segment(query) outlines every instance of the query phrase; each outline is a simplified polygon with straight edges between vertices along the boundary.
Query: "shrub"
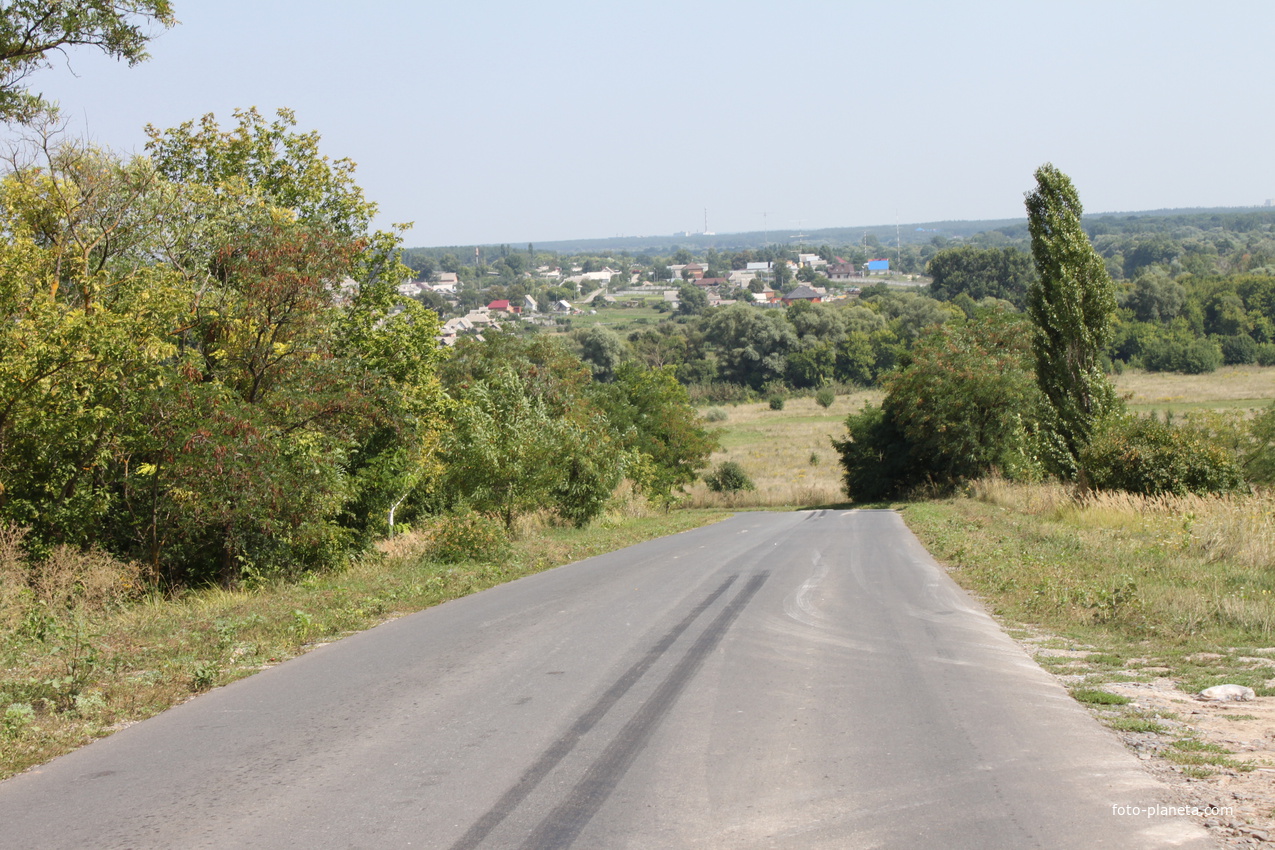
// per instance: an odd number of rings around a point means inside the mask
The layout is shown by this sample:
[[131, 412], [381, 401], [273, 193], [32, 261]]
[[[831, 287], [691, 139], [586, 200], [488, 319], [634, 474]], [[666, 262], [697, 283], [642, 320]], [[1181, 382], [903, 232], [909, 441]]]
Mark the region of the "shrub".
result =
[[1157, 340], [1146, 345], [1142, 355], [1143, 366], [1149, 371], [1174, 372], [1189, 374], [1204, 374], [1214, 372], [1222, 364], [1223, 356], [1220, 347], [1211, 340], [1199, 338], [1185, 339], [1173, 338]]
[[1249, 334], [1237, 334], [1220, 338], [1220, 345], [1223, 361], [1227, 365], [1244, 365], [1256, 363], [1258, 345]]
[[1255, 353], [1255, 361], [1258, 365], [1265, 366], [1271, 366], [1275, 365], [1275, 343], [1262, 343], [1257, 346]]
[[911, 456], [911, 447], [899, 426], [882, 408], [868, 405], [861, 412], [847, 417], [847, 434], [845, 440], [833, 440], [833, 446], [839, 452], [844, 471], [843, 488], [847, 496], [854, 502], [871, 502], [900, 495], [919, 482], [919, 477]]
[[772, 396], [769, 400], [769, 407], [771, 410], [780, 411], [784, 409], [785, 401], [782, 396]]
[[816, 394], [815, 399], [817, 404], [826, 409], [830, 407], [834, 402], [836, 398], [836, 394], [833, 389], [825, 387], [819, 390]]
[[854, 501], [874, 501], [902, 496], [922, 485], [940, 492], [995, 470], [1010, 478], [1032, 478], [1039, 474], [1037, 438], [1032, 415], [1043, 403], [1028, 367], [1029, 329], [1022, 321], [990, 316], [977, 324], [943, 326], [918, 341], [905, 365], [885, 379], [887, 394], [880, 409], [870, 406], [847, 419], [848, 438], [833, 443], [842, 456], [846, 493]]
[[1089, 487], [1098, 490], [1119, 490], [1146, 495], [1231, 492], [1243, 484], [1240, 470], [1232, 455], [1202, 431], [1190, 426], [1174, 426], [1150, 417], [1123, 415], [1109, 418], [1080, 454], [1081, 481]]
[[740, 464], [734, 461], [724, 461], [711, 473], [703, 478], [711, 491], [722, 493], [731, 493], [755, 490], [755, 484], [746, 473]]
[[708, 409], [703, 416], [705, 421], [715, 423], [725, 421], [729, 418], [726, 411], [717, 407]]
[[1248, 425], [1248, 437], [1247, 444], [1241, 451], [1245, 477], [1253, 484], [1275, 485], [1275, 403], [1257, 415]]
[[508, 558], [512, 551], [503, 523], [473, 512], [441, 517], [433, 526], [429, 551], [430, 556], [435, 560], [445, 563], [460, 563], [466, 561], [495, 562]]
[[[756, 400], [756, 396], [747, 386], [727, 382], [695, 380], [698, 376], [689, 373], [697, 370], [688, 368], [688, 364], [680, 364], [676, 372], [678, 380], [684, 383], [691, 403], [696, 404], [729, 404], [744, 403]], [[714, 368], [711, 361], [702, 360], [697, 362], [705, 365], [704, 371], [709, 371]]]

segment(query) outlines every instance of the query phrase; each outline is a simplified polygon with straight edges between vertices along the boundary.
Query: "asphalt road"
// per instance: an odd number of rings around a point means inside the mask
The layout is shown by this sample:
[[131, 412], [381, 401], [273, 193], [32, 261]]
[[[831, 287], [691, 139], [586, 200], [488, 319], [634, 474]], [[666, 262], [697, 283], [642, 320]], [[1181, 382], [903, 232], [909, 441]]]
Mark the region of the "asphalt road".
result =
[[1203, 830], [1184, 819], [1145, 812], [1166, 802], [1161, 785], [953, 584], [891, 511], [754, 513], [543, 573], [383, 625], [208, 694], [0, 785], [0, 846], [19, 848], [520, 848], [731, 848], [1090, 848], [1213, 847]]

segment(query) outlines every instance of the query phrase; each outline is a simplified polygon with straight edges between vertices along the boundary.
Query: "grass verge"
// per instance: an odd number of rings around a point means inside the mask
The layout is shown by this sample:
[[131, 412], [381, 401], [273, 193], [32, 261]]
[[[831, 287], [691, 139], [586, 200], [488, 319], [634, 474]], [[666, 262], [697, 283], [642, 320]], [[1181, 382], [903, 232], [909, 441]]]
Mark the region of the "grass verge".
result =
[[[66, 563], [61, 586], [51, 577], [34, 592], [13, 577], [19, 540], [0, 540], [0, 670], [0, 779], [48, 760], [131, 723], [150, 717], [200, 692], [237, 680], [325, 643], [385, 621], [539, 571], [714, 522], [729, 515], [721, 510], [691, 510], [636, 517], [611, 516], [585, 529], [532, 526], [522, 529], [510, 556], [495, 563], [444, 564], [432, 559], [424, 536], [402, 535], [343, 571], [314, 574], [296, 583], [273, 584], [249, 590], [203, 589], [171, 598], [125, 593], [136, 577], [123, 565], [111, 565], [101, 558]], [[106, 588], [91, 598], [85, 597], [84, 587]], [[61, 597], [48, 595], [60, 586], [66, 591]], [[85, 569], [96, 570], [86, 582]]]
[[1275, 696], [1275, 493], [1260, 493], [1238, 497], [1143, 498], [1122, 494], [1080, 496], [1058, 485], [1012, 485], [995, 480], [977, 482], [961, 497], [901, 506], [910, 527], [958, 583], [978, 596], [1020, 641], [1033, 645], [1038, 663], [1056, 676], [1107, 725], [1121, 733], [1175, 736], [1176, 740], [1155, 750], [1186, 776], [1198, 779], [1220, 772], [1247, 772], [1255, 767], [1222, 747], [1197, 740], [1192, 729], [1171, 712], [1155, 713], [1107, 688], [1142, 694], [1170, 691], [1192, 694], [1212, 685], [1231, 683], [1251, 686], [1259, 696]]

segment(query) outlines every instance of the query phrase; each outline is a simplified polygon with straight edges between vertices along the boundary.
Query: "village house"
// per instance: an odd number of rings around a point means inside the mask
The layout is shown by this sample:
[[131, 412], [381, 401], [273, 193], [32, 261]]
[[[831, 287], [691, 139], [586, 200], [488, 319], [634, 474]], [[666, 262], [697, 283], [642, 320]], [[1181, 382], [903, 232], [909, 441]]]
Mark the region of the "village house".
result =
[[457, 274], [452, 272], [441, 272], [437, 274], [437, 279], [430, 287], [437, 292], [455, 294], [460, 282]]
[[856, 270], [854, 265], [840, 257], [836, 257], [835, 262], [828, 264], [826, 272], [827, 277], [833, 281], [839, 281], [850, 280], [856, 276]]
[[826, 295], [826, 291], [804, 284], [802, 284], [782, 296], [782, 301], [785, 306], [789, 305], [797, 301], [805, 301], [815, 303], [821, 303], [824, 299]]
[[509, 316], [517, 315], [521, 313], [523, 307], [516, 305], [511, 305], [510, 301], [505, 299], [491, 301], [487, 306], [487, 310], [493, 313], [503, 313]]

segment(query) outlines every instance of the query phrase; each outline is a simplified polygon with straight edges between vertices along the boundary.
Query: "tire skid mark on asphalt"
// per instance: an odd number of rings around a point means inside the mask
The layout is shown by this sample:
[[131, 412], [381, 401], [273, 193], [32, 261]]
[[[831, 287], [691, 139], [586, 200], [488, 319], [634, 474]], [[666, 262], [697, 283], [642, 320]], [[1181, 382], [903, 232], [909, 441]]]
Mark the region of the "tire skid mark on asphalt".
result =
[[509, 790], [452, 846], [450, 850], [474, 850], [503, 821], [508, 817], [552, 770], [573, 750], [580, 741], [672, 646], [677, 639], [715, 602], [723, 595], [738, 578], [738, 574], [729, 576], [615, 681], [584, 714], [535, 761]]
[[768, 570], [754, 575], [703, 631], [668, 676], [642, 705], [584, 774], [564, 800], [548, 814], [521, 845], [519, 850], [564, 850], [572, 845], [589, 822], [600, 809], [641, 752], [655, 730], [747, 604], [771, 575]]

